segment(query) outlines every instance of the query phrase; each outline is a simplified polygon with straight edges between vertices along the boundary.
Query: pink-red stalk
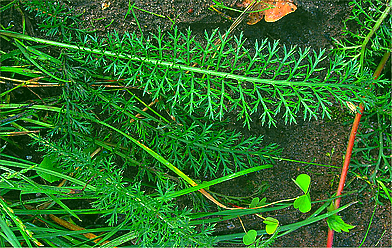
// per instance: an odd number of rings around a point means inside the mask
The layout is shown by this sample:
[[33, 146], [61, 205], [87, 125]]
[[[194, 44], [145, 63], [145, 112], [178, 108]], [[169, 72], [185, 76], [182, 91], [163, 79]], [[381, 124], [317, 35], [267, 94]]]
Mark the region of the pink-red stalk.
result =
[[[348, 171], [355, 139], [358, 129], [360, 121], [364, 111], [364, 107], [361, 103], [359, 107], [359, 112], [357, 112], [356, 116], [353, 123], [347, 148], [344, 162], [336, 195], [340, 196], [343, 190], [347, 175]], [[379, 77], [384, 66], [390, 55], [390, 52], [386, 52], [383, 57], [380, 63], [374, 73], [373, 77], [376, 79]], [[328, 248], [332, 247], [333, 243], [334, 231], [328, 228], [327, 246]], [[341, 198], [337, 198], [335, 202], [335, 209], [339, 208]]]

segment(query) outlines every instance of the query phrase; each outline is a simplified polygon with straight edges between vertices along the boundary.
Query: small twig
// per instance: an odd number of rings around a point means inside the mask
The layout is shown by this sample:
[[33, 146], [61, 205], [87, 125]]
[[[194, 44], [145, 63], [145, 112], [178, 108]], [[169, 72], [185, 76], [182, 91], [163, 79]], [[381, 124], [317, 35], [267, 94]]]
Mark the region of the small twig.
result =
[[16, 136], [27, 135], [33, 133], [37, 133], [41, 132], [38, 130], [34, 130], [36, 131], [28, 131], [12, 132], [2, 132], [1, 131], [0, 136]]
[[238, 215], [238, 218], [245, 233], [247, 233], [247, 232], [243, 223], [240, 217]]
[[[49, 217], [58, 224], [70, 230], [78, 231], [83, 230], [87, 230], [84, 228], [66, 221], [59, 218], [52, 214], [49, 214]], [[101, 238], [97, 238], [99, 237], [94, 234], [90, 233], [83, 233], [83, 235], [91, 240], [96, 243], [103, 239]], [[106, 244], [110, 242], [108, 241], [103, 241], [102, 244]]]
[[214, 5], [211, 5], [210, 8], [215, 11], [226, 19], [231, 20], [229, 21], [233, 21], [233, 18], [225, 14], [214, 7]]
[[[155, 104], [160, 100], [156, 99], [155, 100], [146, 106], [142, 111], [145, 112], [148, 110]], [[136, 116], [135, 114], [135, 118], [139, 118], [141, 115], [139, 112]], [[129, 122], [131, 123], [135, 121], [135, 119], [133, 119]]]

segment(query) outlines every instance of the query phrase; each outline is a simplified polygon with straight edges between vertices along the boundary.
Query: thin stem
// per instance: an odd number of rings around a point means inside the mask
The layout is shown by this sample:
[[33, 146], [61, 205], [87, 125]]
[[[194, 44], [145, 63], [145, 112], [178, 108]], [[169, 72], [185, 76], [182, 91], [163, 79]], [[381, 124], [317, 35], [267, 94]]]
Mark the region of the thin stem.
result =
[[[78, 50], [90, 53], [104, 55], [117, 58], [124, 59], [129, 59], [134, 61], [138, 61], [146, 63], [150, 63], [154, 65], [159, 65], [167, 67], [184, 71], [191, 71], [197, 73], [204, 74], [235, 80], [241, 82], [250, 82], [257, 83], [266, 84], [274, 86], [288, 86], [293, 87], [297, 86], [310, 87], [325, 87], [325, 83], [318, 83], [314, 82], [302, 81], [292, 82], [284, 80], [277, 80], [263, 79], [255, 77], [249, 77], [211, 70], [178, 64], [174, 62], [169, 62], [156, 59], [152, 59], [144, 57], [138, 57], [132, 56], [128, 54], [120, 54], [113, 52], [90, 48], [74, 45], [53, 41], [37, 38], [8, 31], [0, 30], [0, 35], [21, 39], [27, 40], [40, 43], [66, 48]], [[359, 88], [354, 84], [345, 84], [329, 83], [328, 86], [330, 88]]]
[[364, 42], [362, 43], [361, 50], [360, 54], [361, 54], [360, 58], [361, 72], [363, 71], [364, 65], [364, 57], [367, 43], [369, 42], [371, 38], [378, 29], [381, 24], [388, 14], [390, 14], [392, 4], [392, 0], [391, 0], [384, 11], [381, 15], [376, 22], [376, 23], [372, 28], [368, 34], [365, 38]]
[[373, 219], [375, 215], [376, 210], [378, 205], [378, 200], [377, 200], [375, 205], [374, 208], [371, 218], [369, 222], [369, 224], [364, 237], [363, 238], [361, 244], [357, 247], [362, 247], [362, 246], [366, 239], [370, 229], [371, 225], [373, 221]]
[[[349, 164], [351, 159], [352, 151], [354, 144], [355, 138], [359, 125], [360, 120], [364, 110], [364, 105], [363, 107], [362, 102], [359, 107], [359, 112], [357, 112], [356, 116], [353, 123], [348, 144], [344, 162], [336, 195], [340, 196], [343, 190], [347, 174], [349, 168]], [[381, 73], [382, 69], [389, 57], [390, 52], [384, 53], [384, 55], [376, 70], [373, 75], [373, 79], [377, 79]], [[332, 247], [333, 243], [334, 230], [328, 229], [327, 243], [327, 247]], [[339, 208], [341, 198], [337, 198], [335, 202], [335, 209]]]

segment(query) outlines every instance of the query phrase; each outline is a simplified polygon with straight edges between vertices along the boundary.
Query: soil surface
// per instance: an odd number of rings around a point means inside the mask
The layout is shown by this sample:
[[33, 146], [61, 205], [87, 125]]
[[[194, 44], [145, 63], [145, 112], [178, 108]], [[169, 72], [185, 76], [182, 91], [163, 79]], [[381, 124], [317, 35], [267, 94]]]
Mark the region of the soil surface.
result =
[[[85, 28], [98, 31], [101, 36], [115, 29], [119, 34], [126, 32], [139, 32], [139, 25], [144, 33], [156, 32], [158, 27], [165, 31], [170, 31], [174, 24], [182, 30], [191, 29], [197, 40], [203, 39], [205, 30], [210, 32], [218, 27], [222, 32], [228, 29], [232, 22], [209, 8], [213, 1], [201, 0], [158, 0], [132, 1], [138, 9], [134, 9], [134, 14], [129, 11], [129, 0], [64, 0], [65, 4], [80, 14], [79, 18], [85, 22]], [[252, 47], [255, 41], [267, 38], [281, 41], [281, 45], [305, 47], [312, 46], [315, 50], [332, 48], [332, 38], [342, 39], [343, 20], [347, 18], [351, 10], [348, 1], [297, 1], [298, 10], [273, 23], [267, 23], [263, 20], [255, 25], [249, 26], [243, 21], [232, 34], [238, 36], [242, 31], [247, 40], [245, 46]], [[264, 135], [265, 144], [276, 143], [283, 149], [282, 157], [285, 158], [331, 165], [341, 167], [351, 127], [337, 120], [319, 120], [307, 122], [300, 121], [295, 125], [288, 126], [281, 122], [274, 128], [265, 128], [255, 121], [250, 130], [243, 129], [241, 124], [233, 123], [233, 127], [247, 135]], [[251, 195], [253, 191], [247, 186], [266, 183], [270, 186], [264, 194], [268, 201], [291, 198], [300, 194], [299, 189], [291, 180], [303, 172], [311, 176], [311, 200], [320, 200], [329, 198], [336, 190], [339, 179], [340, 169], [280, 161], [272, 168], [215, 186], [212, 190], [219, 193], [235, 196]], [[360, 245], [365, 236], [374, 210], [374, 217], [363, 246], [391, 247], [391, 204], [381, 199], [383, 205], [375, 205], [374, 196], [366, 182], [349, 174], [347, 180], [345, 191], [355, 190], [359, 191], [342, 199], [341, 206], [354, 201], [359, 202], [340, 214], [345, 222], [357, 226], [348, 233], [335, 233], [334, 245], [348, 247]], [[320, 247], [326, 245], [328, 227], [325, 221], [319, 221], [280, 238], [272, 245], [279, 247]], [[304, 219], [310, 215], [302, 214], [296, 209], [290, 208], [274, 213], [271, 217], [277, 218], [282, 225], [293, 223]], [[215, 232], [220, 235], [239, 232], [244, 232], [240, 223], [238, 219], [218, 224]], [[261, 219], [251, 217], [242, 219], [247, 230], [263, 228]], [[38, 33], [36, 26], [37, 21], [32, 14], [28, 17], [31, 27], [30, 32]], [[223, 11], [225, 15], [235, 18], [240, 14], [232, 11]], [[221, 0], [227, 6], [236, 6], [235, 0]], [[314, 205], [312, 210], [320, 207], [322, 203]], [[223, 242], [220, 246], [228, 246]]]
[[[207, 0], [194, 0], [190, 1], [184, 0], [160, 0], [132, 1], [136, 7], [145, 11], [134, 9], [137, 21], [129, 10], [129, 0], [70, 0], [69, 4], [76, 12], [82, 14], [81, 18], [89, 23], [91, 29], [104, 33], [114, 29], [119, 33], [139, 31], [138, 21], [144, 33], [156, 32], [158, 26], [165, 31], [170, 30], [175, 24], [182, 29], [191, 29], [194, 35], [203, 36], [205, 30], [210, 31], [218, 27], [222, 32], [228, 29], [232, 22], [208, 7], [214, 2]], [[267, 23], [263, 21], [251, 26], [244, 22], [235, 30], [234, 35], [238, 35], [242, 31], [252, 45], [256, 39], [271, 39], [280, 40], [282, 44], [303, 46], [311, 46], [315, 48], [331, 48], [332, 37], [337, 39], [341, 38], [343, 26], [342, 21], [347, 18], [350, 12], [350, 8], [347, 1], [331, 0], [327, 1], [297, 1], [298, 9], [275, 23]], [[223, 0], [222, 3], [226, 6], [231, 6], [235, 7], [238, 2], [234, 0]], [[238, 13], [227, 10], [224, 14], [233, 18], [238, 17]]]

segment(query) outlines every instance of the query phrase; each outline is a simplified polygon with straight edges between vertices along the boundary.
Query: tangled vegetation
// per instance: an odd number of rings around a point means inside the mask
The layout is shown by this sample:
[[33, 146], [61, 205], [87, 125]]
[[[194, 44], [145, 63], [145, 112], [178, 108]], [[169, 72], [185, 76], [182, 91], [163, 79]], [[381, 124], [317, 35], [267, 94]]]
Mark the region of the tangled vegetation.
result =
[[[39, 38], [27, 34], [24, 29], [18, 33], [10, 27], [0, 27], [1, 47], [0, 138], [4, 144], [0, 149], [1, 227], [0, 246], [91, 246], [95, 243], [110, 247], [122, 245], [155, 246], [211, 246], [225, 240], [243, 239], [244, 234], [217, 236], [213, 234], [214, 223], [251, 214], [261, 215], [267, 229], [247, 233], [243, 240], [246, 245], [268, 246], [275, 239], [301, 227], [332, 216], [351, 204], [322, 214], [334, 198], [324, 199], [325, 204], [304, 221], [280, 227], [278, 220], [268, 217], [268, 212], [293, 206], [305, 213], [311, 209], [306, 176], [295, 181], [305, 194], [289, 199], [277, 199], [270, 204], [255, 197], [248, 208], [230, 208], [221, 203], [217, 210], [208, 209], [203, 198], [189, 198], [188, 208], [179, 207], [175, 200], [197, 190], [213, 202], [215, 198], [208, 191], [208, 187], [243, 175], [272, 167], [275, 160], [281, 159], [278, 144], [264, 144], [262, 135], [246, 137], [239, 132], [226, 127], [232, 120], [239, 121], [248, 129], [253, 119], [260, 119], [263, 125], [274, 126], [280, 118], [287, 124], [294, 124], [300, 118], [305, 120], [330, 118], [333, 106], [364, 105], [367, 112], [354, 156], [355, 165], [353, 172], [370, 179], [375, 185], [384, 186], [380, 195], [391, 200], [390, 191], [384, 185], [392, 181], [392, 172], [389, 160], [391, 141], [391, 111], [390, 86], [386, 78], [374, 79], [372, 73], [377, 63], [374, 58], [391, 51], [391, 17], [382, 1], [353, 1], [354, 8], [350, 20], [360, 24], [359, 32], [347, 31], [352, 37], [338, 42], [335, 51], [280, 47], [278, 41], [260, 40], [251, 48], [245, 48], [243, 36], [228, 38], [217, 30], [205, 34], [204, 43], [198, 43], [190, 30], [182, 31], [175, 28], [170, 32], [158, 31], [154, 34], [132, 33], [109, 33], [105, 39], [83, 29], [77, 16], [56, 1], [15, 1], [0, 1], [0, 12], [13, 8], [32, 13], [42, 20], [40, 28], [43, 35]], [[69, 230], [60, 226], [57, 214], [80, 219], [80, 215], [99, 214], [105, 223]], [[35, 163], [7, 151], [8, 143], [20, 147], [19, 141], [37, 148], [44, 158], [41, 163]], [[23, 87], [42, 90], [40, 94], [33, 93], [22, 99], [15, 100], [12, 94]], [[68, 202], [85, 200], [91, 205], [72, 210]], [[6, 193], [20, 191], [20, 199], [7, 199]], [[338, 225], [337, 230], [348, 231], [351, 227], [345, 223]], [[369, 15], [362, 9], [369, 4], [375, 10]], [[34, 198], [22, 198], [34, 194]], [[256, 240], [256, 234], [264, 237]]]

